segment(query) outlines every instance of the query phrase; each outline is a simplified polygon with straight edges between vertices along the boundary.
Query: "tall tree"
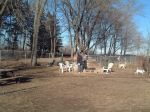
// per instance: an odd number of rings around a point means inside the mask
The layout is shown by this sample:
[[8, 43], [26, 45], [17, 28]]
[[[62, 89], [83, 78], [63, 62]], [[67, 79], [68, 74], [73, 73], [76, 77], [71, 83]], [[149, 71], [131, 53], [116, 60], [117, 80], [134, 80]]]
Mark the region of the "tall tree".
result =
[[40, 23], [40, 19], [46, 2], [46, 0], [36, 0], [35, 9], [34, 25], [34, 27], [33, 39], [32, 50], [32, 55], [31, 59], [32, 57], [31, 61], [31, 65], [34, 66], [37, 64], [37, 50], [38, 36]]

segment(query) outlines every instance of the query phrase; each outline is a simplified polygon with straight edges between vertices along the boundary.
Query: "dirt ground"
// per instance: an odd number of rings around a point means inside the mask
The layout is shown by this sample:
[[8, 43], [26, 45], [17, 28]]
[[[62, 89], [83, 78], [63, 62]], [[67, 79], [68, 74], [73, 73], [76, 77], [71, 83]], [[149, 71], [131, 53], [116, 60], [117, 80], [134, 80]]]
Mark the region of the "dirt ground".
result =
[[143, 76], [137, 76], [132, 72], [134, 71], [129, 69], [125, 70], [117, 70], [111, 74], [107, 74], [84, 73], [79, 74], [77, 73], [69, 73], [59, 74], [57, 67], [44, 68], [36, 70], [27, 70], [21, 72], [28, 74], [32, 71], [32, 77], [31, 81], [18, 84], [7, 84], [0, 87], [0, 112], [150, 112], [150, 79], [147, 75]]

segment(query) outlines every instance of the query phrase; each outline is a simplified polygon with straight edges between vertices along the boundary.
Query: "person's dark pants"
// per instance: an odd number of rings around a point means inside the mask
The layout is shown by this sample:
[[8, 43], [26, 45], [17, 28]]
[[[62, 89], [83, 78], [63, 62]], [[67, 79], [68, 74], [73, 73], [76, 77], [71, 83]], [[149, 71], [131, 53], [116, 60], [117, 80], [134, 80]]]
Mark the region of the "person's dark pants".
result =
[[83, 63], [79, 62], [81, 63], [78, 63], [78, 72], [83, 72]]
[[83, 72], [83, 64], [81, 64], [80, 67], [80, 72]]
[[85, 59], [83, 62], [83, 69], [87, 69], [87, 61]]

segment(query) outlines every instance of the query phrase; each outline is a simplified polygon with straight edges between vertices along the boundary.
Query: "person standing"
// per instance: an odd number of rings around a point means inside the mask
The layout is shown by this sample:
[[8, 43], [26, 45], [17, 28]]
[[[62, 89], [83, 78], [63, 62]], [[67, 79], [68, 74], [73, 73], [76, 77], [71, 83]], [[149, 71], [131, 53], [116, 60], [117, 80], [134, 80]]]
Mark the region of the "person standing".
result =
[[78, 66], [78, 72], [80, 72], [80, 60], [79, 62], [80, 58], [80, 55], [78, 51], [76, 54], [76, 62]]
[[87, 69], [87, 62], [88, 58], [87, 53], [84, 53], [83, 56], [83, 69]]
[[77, 54], [77, 58], [78, 70], [79, 73], [83, 71], [83, 63], [82, 59], [83, 61], [82, 52], [81, 52]]

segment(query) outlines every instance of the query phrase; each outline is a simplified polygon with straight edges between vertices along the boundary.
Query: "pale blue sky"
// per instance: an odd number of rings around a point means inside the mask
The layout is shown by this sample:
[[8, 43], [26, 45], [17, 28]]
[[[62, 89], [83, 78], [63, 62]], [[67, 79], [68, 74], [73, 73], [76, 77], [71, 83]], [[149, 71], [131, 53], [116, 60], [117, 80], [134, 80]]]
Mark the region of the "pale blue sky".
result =
[[150, 0], [138, 0], [138, 1], [142, 6], [143, 4], [143, 8], [140, 10], [140, 14], [135, 16], [134, 18], [134, 22], [136, 23], [138, 31], [140, 31], [143, 36], [146, 37], [147, 37], [147, 33], [150, 32]]
[[[134, 16], [133, 20], [135, 23], [139, 32], [140, 32], [142, 36], [146, 38], [148, 33], [149, 31], [150, 33], [150, 0], [136, 0], [139, 2], [136, 4], [141, 4], [142, 8], [141, 10], [140, 8], [138, 14]], [[62, 39], [65, 41], [63, 41], [65, 46], [66, 45], [67, 45], [69, 41], [70, 40], [66, 40], [66, 38]], [[67, 36], [69, 35], [65, 35], [65, 37]]]

